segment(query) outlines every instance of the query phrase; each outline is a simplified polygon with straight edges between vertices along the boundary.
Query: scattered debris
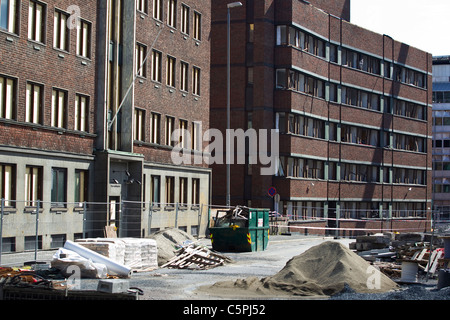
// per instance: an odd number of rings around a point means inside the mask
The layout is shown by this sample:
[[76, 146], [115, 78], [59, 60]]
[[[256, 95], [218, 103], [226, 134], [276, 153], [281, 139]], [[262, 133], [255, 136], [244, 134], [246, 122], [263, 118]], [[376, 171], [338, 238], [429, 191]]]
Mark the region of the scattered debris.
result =
[[227, 262], [231, 262], [231, 259], [223, 255], [209, 249], [203, 246], [198, 245], [194, 243], [190, 243], [189, 245], [183, 246], [176, 252], [176, 256], [160, 267], [165, 268], [191, 269], [195, 269], [204, 270], [216, 267], [222, 265]]
[[244, 227], [248, 227], [249, 216], [250, 210], [248, 207], [241, 206], [237, 206], [233, 209], [225, 210], [218, 210], [216, 214], [215, 219], [214, 227], [227, 227], [231, 226]]
[[162, 266], [175, 256], [179, 248], [178, 246], [186, 241], [195, 241], [195, 238], [180, 229], [174, 228], [159, 231], [151, 235], [151, 239], [155, 240], [157, 244], [157, 262], [159, 266]]

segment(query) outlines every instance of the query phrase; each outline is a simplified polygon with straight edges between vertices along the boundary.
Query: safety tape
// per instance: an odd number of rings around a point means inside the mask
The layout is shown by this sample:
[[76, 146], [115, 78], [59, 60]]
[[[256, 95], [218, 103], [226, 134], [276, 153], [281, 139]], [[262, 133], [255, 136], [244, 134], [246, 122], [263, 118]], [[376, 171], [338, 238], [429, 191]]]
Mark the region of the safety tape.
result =
[[350, 228], [352, 227], [344, 228], [339, 228], [323, 227], [301, 226], [293, 226], [277, 225], [273, 225], [269, 224], [270, 227], [284, 228], [299, 229], [306, 229], [327, 230], [339, 230], [344, 231], [342, 230], [363, 231], [374, 231], [381, 232], [379, 231], [387, 232], [408, 231], [416, 230], [419, 228], [402, 228], [398, 229], [380, 228]]

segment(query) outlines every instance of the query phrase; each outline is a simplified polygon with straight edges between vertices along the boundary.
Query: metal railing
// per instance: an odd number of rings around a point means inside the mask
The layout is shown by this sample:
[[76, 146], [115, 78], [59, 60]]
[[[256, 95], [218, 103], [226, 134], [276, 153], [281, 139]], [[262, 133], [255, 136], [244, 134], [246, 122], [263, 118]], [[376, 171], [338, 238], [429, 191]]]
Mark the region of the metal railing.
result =
[[[37, 260], [38, 251], [56, 249], [63, 246], [68, 237], [76, 239], [91, 237], [102, 237], [106, 236], [105, 226], [112, 226], [117, 233], [117, 237], [147, 237], [156, 230], [167, 228], [179, 228], [189, 232], [194, 236], [198, 236], [206, 231], [208, 220], [208, 206], [204, 204], [160, 203], [123, 201], [102, 203], [98, 202], [65, 203], [46, 202], [39, 200], [30, 203], [23, 201], [16, 201], [0, 199], [0, 266], [3, 253], [34, 252], [34, 260]], [[187, 225], [191, 225], [191, 230], [187, 230]]]

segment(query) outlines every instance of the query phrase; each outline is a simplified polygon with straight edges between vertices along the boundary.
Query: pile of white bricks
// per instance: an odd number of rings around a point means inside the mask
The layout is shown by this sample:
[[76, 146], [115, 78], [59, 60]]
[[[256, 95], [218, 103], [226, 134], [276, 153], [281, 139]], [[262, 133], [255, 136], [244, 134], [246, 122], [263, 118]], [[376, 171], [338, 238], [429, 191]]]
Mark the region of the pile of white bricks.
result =
[[130, 267], [135, 270], [146, 269], [154, 269], [158, 268], [157, 259], [157, 245], [156, 241], [151, 239], [120, 238], [90, 238], [86, 239], [82, 239], [76, 240], [77, 243], [95, 252], [107, 257], [116, 262], [124, 265]]

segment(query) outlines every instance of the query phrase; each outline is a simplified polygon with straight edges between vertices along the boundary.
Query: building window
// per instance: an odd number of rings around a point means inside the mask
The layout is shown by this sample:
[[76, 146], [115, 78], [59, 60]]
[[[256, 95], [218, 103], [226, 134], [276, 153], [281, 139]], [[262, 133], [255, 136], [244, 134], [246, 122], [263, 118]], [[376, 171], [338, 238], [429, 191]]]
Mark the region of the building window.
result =
[[342, 87], [341, 94], [342, 103], [354, 106], [373, 110], [378, 111], [380, 110], [380, 102], [381, 98], [380, 95], [361, 90], [356, 89], [348, 87]]
[[322, 40], [312, 35], [297, 29], [293, 27], [287, 26], [277, 26], [277, 34], [276, 45], [287, 45], [292, 46], [310, 53], [315, 55], [321, 57], [325, 58], [326, 54], [325, 45], [325, 41]]
[[161, 82], [162, 64], [162, 53], [158, 51], [154, 50], [153, 49], [152, 56], [152, 80], [154, 81]]
[[416, 71], [406, 67], [396, 65], [395, 67], [394, 65], [394, 80], [400, 82], [411, 85], [426, 89], [427, 87], [426, 74], [418, 71]]
[[38, 124], [42, 124], [42, 118], [43, 92], [43, 87], [44, 86], [28, 82], [27, 84], [26, 99], [26, 122]]
[[325, 139], [325, 121], [297, 115], [290, 114], [288, 118], [288, 132], [294, 134], [312, 137], [321, 139]]
[[148, 0], [136, 0], [136, 4], [137, 10], [146, 14], [148, 13]]
[[0, 75], [0, 118], [9, 119], [15, 119], [16, 99], [17, 94], [16, 89], [17, 83], [16, 79], [11, 78]]
[[61, 128], [66, 128], [67, 120], [66, 122], [67, 114], [66, 116], [67, 108], [67, 95], [68, 95], [67, 91], [62, 90], [54, 88], [52, 92], [52, 96], [51, 117], [51, 126]]
[[201, 123], [199, 122], [193, 122], [192, 125], [192, 132], [191, 136], [192, 150], [201, 151], [202, 143]]
[[183, 4], [182, 3], [181, 10], [181, 32], [188, 35], [189, 33], [190, 9], [187, 5]]
[[158, 19], [156, 20], [162, 21], [163, 13], [163, 0], [153, 0], [153, 18]]
[[176, 60], [174, 57], [168, 56], [167, 57], [166, 76], [166, 84], [169, 86], [174, 87], [176, 86], [175, 82], [176, 72]]
[[180, 65], [181, 66], [180, 69], [180, 90], [183, 91], [187, 92], [188, 90], [188, 78], [189, 78], [188, 74], [189, 64], [185, 62], [181, 62]]
[[176, 178], [167, 176], [165, 179], [165, 201], [167, 206], [173, 206], [175, 202], [174, 194], [175, 190], [175, 179]]
[[75, 193], [74, 197], [75, 201], [79, 207], [81, 207], [83, 202], [87, 201], [88, 193], [88, 176], [89, 172], [86, 170], [76, 170], [75, 173]]
[[348, 181], [355, 181], [364, 182], [375, 183], [379, 181], [379, 167], [376, 166], [372, 166], [356, 164], [341, 163], [341, 180]]
[[200, 203], [200, 179], [196, 178], [193, 178], [192, 181], [192, 205], [199, 205]]
[[424, 106], [414, 103], [401, 100], [398, 99], [394, 99], [393, 108], [393, 114], [398, 115], [414, 119], [425, 120], [426, 120], [426, 106]]
[[450, 91], [433, 91], [433, 98], [432, 102], [435, 103], [450, 103]]
[[382, 74], [381, 73], [381, 60], [377, 58], [372, 57], [362, 53], [359, 53], [355, 51], [343, 48], [342, 51], [342, 64], [345, 66], [370, 73], [378, 75]]
[[189, 141], [188, 122], [185, 120], [180, 120], [179, 123], [179, 141], [178, 139], [179, 146], [181, 146], [183, 148], [189, 148]]
[[422, 152], [422, 153], [426, 152], [426, 144], [425, 139], [420, 137], [409, 135], [397, 134], [393, 134], [393, 148], [396, 149], [417, 152]]
[[425, 171], [412, 169], [396, 168], [394, 168], [393, 171], [394, 183], [401, 184], [410, 184], [423, 185], [425, 182], [425, 175], [426, 175]]
[[55, 9], [54, 22], [54, 32], [53, 45], [54, 47], [62, 50], [69, 51], [69, 45], [70, 41], [69, 40], [70, 30], [67, 26], [67, 22], [69, 18], [69, 14]]
[[52, 168], [52, 182], [51, 197], [52, 207], [65, 207], [67, 200], [66, 196], [67, 176], [67, 170], [60, 168]]
[[42, 3], [32, 0], [30, 0], [29, 5], [28, 29], [28, 38], [35, 41], [43, 43], [45, 42], [46, 16], [46, 5]]
[[168, 116], [166, 117], [165, 130], [165, 144], [169, 146], [174, 146], [174, 142], [172, 139], [175, 123], [175, 118]]
[[135, 120], [134, 139], [140, 141], [145, 141], [145, 110], [135, 108], [134, 112]]
[[147, 53], [147, 48], [144, 44], [137, 43], [136, 46], [135, 58], [136, 60], [136, 72], [135, 70], [136, 75], [141, 77], [146, 78], [147, 74], [146, 73], [147, 65], [146, 61]]
[[15, 173], [15, 166], [6, 164], [0, 164], [0, 198], [5, 200], [4, 206], [16, 207], [15, 206], [12, 201], [16, 200], [15, 187], [16, 174]]
[[254, 23], [250, 23], [249, 25], [248, 23], [248, 41], [249, 43], [253, 43], [254, 41], [254, 37], [255, 25]]
[[50, 246], [51, 249], [56, 249], [64, 246], [67, 236], [64, 234], [53, 234], [55, 235], [51, 235], [51, 239]]
[[160, 144], [160, 121], [161, 115], [156, 113], [152, 113], [151, 118], [152, 116], [151, 131], [151, 143], [158, 144]]
[[358, 127], [346, 125], [342, 125], [341, 130], [341, 141], [343, 142], [356, 144], [372, 146], [377, 147], [379, 146], [379, 131], [362, 127]]
[[12, 33], [18, 34], [18, 20], [19, 22], [18, 16], [20, 7], [17, 2], [19, 0], [0, 0], [0, 29], [2, 29]]
[[91, 23], [88, 22], [82, 19], [80, 19], [77, 28], [77, 55], [87, 58], [91, 58]]
[[37, 206], [37, 201], [42, 199], [42, 185], [43, 181], [42, 172], [43, 171], [41, 167], [37, 167], [27, 166], [25, 176], [25, 198], [27, 206]]
[[151, 196], [150, 201], [151, 201], [153, 205], [159, 206], [159, 204], [161, 201], [161, 196], [160, 198], [161, 190], [161, 178], [160, 176], [152, 175], [151, 178]]
[[298, 72], [293, 70], [285, 69], [276, 69], [276, 87], [282, 89], [287, 89], [305, 93], [316, 97], [324, 99], [325, 97], [325, 81]]
[[89, 124], [88, 118], [89, 112], [89, 108], [90, 98], [87, 96], [79, 94], [76, 94], [75, 103], [75, 112], [74, 117], [75, 119], [74, 130], [83, 131], [88, 132]]
[[200, 80], [201, 72], [200, 68], [196, 67], [193, 67], [192, 70], [192, 75], [193, 73], [192, 80], [192, 91], [194, 95], [200, 95]]
[[176, 11], [177, 1], [175, 0], [168, 0], [167, 20], [167, 24], [171, 27], [174, 28], [176, 28], [176, 19], [177, 15]]
[[188, 201], [188, 197], [187, 199], [188, 193], [188, 179], [183, 177], [180, 177], [179, 180], [179, 203], [183, 206], [187, 205]]
[[193, 22], [193, 38], [196, 40], [200, 41], [202, 40], [201, 37], [201, 15], [200, 13], [195, 11], [194, 13]]

